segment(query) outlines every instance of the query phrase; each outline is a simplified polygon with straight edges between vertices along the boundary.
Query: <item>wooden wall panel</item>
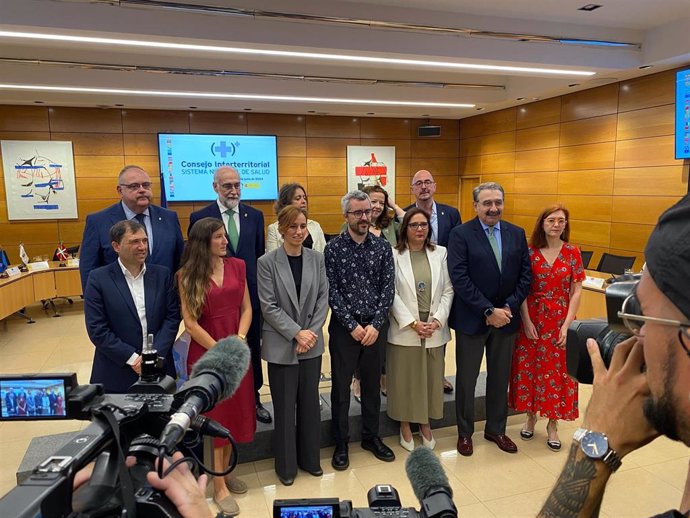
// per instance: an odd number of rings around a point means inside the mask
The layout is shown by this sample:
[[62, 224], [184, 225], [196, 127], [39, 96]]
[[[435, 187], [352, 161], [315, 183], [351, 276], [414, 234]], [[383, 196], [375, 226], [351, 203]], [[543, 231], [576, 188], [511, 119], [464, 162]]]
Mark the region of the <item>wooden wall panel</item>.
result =
[[514, 214], [535, 217], [546, 207], [555, 204], [557, 200], [556, 194], [550, 195], [518, 194], [514, 194], [512, 197], [514, 201], [514, 206], [513, 210]]
[[359, 139], [359, 145], [374, 146], [394, 146], [396, 149], [396, 160], [402, 158], [410, 159], [411, 155], [411, 140], [391, 139], [377, 139], [374, 138], [370, 139]]
[[529, 151], [519, 151], [515, 153], [515, 172], [529, 172], [552, 171], [558, 170], [559, 152], [560, 148], [548, 148]]
[[515, 147], [516, 151], [534, 150], [538, 149], [558, 147], [560, 140], [560, 124], [550, 124], [552, 125], [540, 126], [518, 130], [516, 133], [516, 143]]
[[149, 110], [133, 110], [129, 109], [122, 111], [122, 117], [123, 131], [127, 133], [189, 133], [189, 113], [185, 111]]
[[605, 169], [614, 167], [614, 161], [616, 150], [616, 142], [607, 142], [603, 143], [591, 144], [565, 147], [560, 148], [559, 165], [559, 169], [567, 170], [588, 169]]
[[123, 133], [124, 149], [124, 155], [158, 155], [158, 140], [156, 134], [135, 134]]
[[[124, 158], [122, 154], [114, 156], [74, 156], [74, 162], [77, 179], [89, 177], [92, 178], [110, 178], [114, 189], [114, 187], [117, 183], [117, 176], [125, 164]], [[149, 175], [157, 174], [149, 171]]]
[[286, 176], [307, 176], [307, 167], [306, 156], [300, 157], [278, 157], [278, 167], [279, 177]]
[[617, 194], [624, 195], [647, 195], [654, 196], [675, 195], [683, 193], [687, 189], [688, 179], [688, 165], [678, 165], [671, 166], [616, 169], [614, 179], [614, 189]]
[[612, 221], [617, 222], [655, 225], [659, 217], [659, 215], [678, 201], [681, 197], [633, 196], [613, 196], [613, 206]]
[[515, 193], [515, 178], [517, 175], [512, 173], [502, 174], [492, 173], [492, 174], [481, 175], [481, 182], [495, 182], [502, 186], [506, 193]]
[[560, 123], [561, 119], [561, 97], [554, 98], [536, 102], [521, 106], [517, 109], [516, 116], [516, 125], [517, 129], [522, 129], [543, 126]]
[[247, 130], [248, 134], [287, 136], [302, 137], [306, 136], [306, 117], [299, 115], [291, 115], [261, 114], [257, 113], [248, 115], [248, 123]]
[[564, 122], [611, 114], [616, 114], [618, 106], [618, 91], [619, 87], [618, 82], [610, 85], [589, 89], [566, 95], [562, 97], [561, 114], [561, 122]]
[[616, 138], [617, 114], [605, 115], [607, 116], [596, 117], [568, 122], [561, 124], [560, 141], [560, 146], [569, 146], [594, 143], [614, 141]]
[[674, 139], [672, 134], [667, 136], [654, 137], [631, 140], [618, 141], [616, 144], [616, 157], [615, 164], [616, 168], [660, 166], [682, 164], [682, 160], [674, 160]]
[[20, 131], [41, 132], [46, 132], [50, 131], [49, 115], [47, 107], [33, 106], [13, 106], [5, 105], [0, 107], [0, 131], [7, 131], [16, 132]]
[[406, 119], [376, 118], [360, 118], [360, 138], [382, 138], [405, 139], [411, 138], [412, 130], [416, 136], [416, 127], [420, 124], [416, 123], [412, 124], [410, 120]]
[[[444, 176], [440, 175], [437, 177], [435, 177], [436, 185], [436, 192], [440, 194], [457, 194], [458, 190], [458, 178], [455, 176]], [[451, 204], [455, 206], [455, 203]]]
[[92, 155], [96, 156], [107, 155], [122, 155], [124, 151], [122, 134], [78, 133], [58, 133], [56, 132], [51, 134], [51, 141], [72, 141], [73, 155]]
[[622, 250], [637, 252], [642, 253], [654, 225], [646, 225], [622, 223], [611, 223], [611, 238], [610, 247]]
[[671, 70], [651, 75], [621, 82], [620, 90], [618, 111], [623, 112], [634, 110], [638, 110], [655, 106], [673, 103], [675, 98], [675, 70]]
[[325, 158], [347, 158], [346, 149], [348, 145], [359, 145], [359, 139], [322, 138], [312, 137], [307, 139], [306, 144], [306, 154], [308, 158], [316, 158], [320, 157]]
[[482, 155], [481, 168], [482, 174], [499, 173], [504, 173], [513, 172], [515, 169], [515, 153], [503, 153]]
[[314, 116], [307, 116], [306, 121], [306, 137], [328, 137], [351, 138], [360, 138], [360, 123], [357, 118], [349, 117], [336, 117]]
[[48, 109], [50, 124], [50, 131], [55, 132], [96, 133], [123, 133], [122, 116], [120, 110], [116, 110], [92, 108], [52, 107]]
[[597, 195], [613, 195], [614, 186], [614, 169], [606, 170], [591, 170], [569, 171], [558, 171], [558, 192], [564, 194]]
[[302, 137], [282, 137], [277, 140], [277, 151], [278, 157], [304, 157], [306, 154], [306, 138]]
[[347, 181], [344, 175], [339, 177], [329, 176], [311, 176], [307, 177], [306, 187], [310, 201], [316, 196], [331, 195], [335, 193], [342, 193], [341, 196], [347, 192]]
[[515, 173], [514, 178], [514, 192], [526, 194], [556, 194], [558, 189], [558, 175], [553, 172], [531, 172], [529, 173]]
[[457, 141], [443, 140], [411, 140], [411, 157], [420, 158], [424, 157], [445, 158], [454, 158], [458, 156], [458, 145]]
[[607, 222], [597, 222], [585, 220], [570, 219], [571, 228], [571, 240], [576, 243], [605, 248], [610, 247], [611, 235], [611, 223]]
[[410, 171], [412, 176], [418, 171], [424, 169], [430, 171], [435, 177], [439, 175], [450, 175], [454, 176], [458, 175], [458, 158], [410, 158]]
[[189, 129], [190, 133], [229, 134], [247, 134], [247, 116], [243, 113], [213, 112], [202, 112], [193, 111], [188, 113]]
[[571, 219], [598, 221], [610, 222], [612, 210], [611, 204], [612, 200], [612, 196], [570, 195], [559, 194], [558, 202], [566, 206], [569, 210]]
[[619, 140], [634, 139], [674, 134], [674, 119], [675, 113], [673, 104], [638, 110], [620, 113], [618, 115], [618, 123], [616, 139]]
[[463, 120], [460, 129], [460, 137], [465, 138], [502, 132], [516, 130], [516, 107], [507, 109], [473, 117]]
[[481, 173], [481, 155], [475, 156], [463, 157], [459, 159], [458, 173], [461, 175], [475, 175]]
[[331, 175], [335, 177], [344, 175], [346, 171], [346, 158], [307, 158], [307, 176], [316, 176]]

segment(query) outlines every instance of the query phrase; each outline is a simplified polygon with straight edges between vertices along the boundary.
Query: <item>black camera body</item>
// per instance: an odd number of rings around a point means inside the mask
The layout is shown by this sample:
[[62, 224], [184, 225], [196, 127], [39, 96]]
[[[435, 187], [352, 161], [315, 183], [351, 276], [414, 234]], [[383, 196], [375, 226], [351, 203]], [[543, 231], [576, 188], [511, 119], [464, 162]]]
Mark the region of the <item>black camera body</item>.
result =
[[586, 346], [587, 339], [594, 338], [599, 346], [600, 353], [605, 365], [609, 366], [615, 347], [621, 342], [632, 335], [618, 315], [625, 300], [634, 290], [641, 276], [627, 274], [610, 280], [610, 285], [605, 289], [606, 308], [607, 316], [606, 320], [600, 319], [576, 320], [571, 323], [568, 330], [566, 342], [566, 361], [568, 374], [580, 383], [589, 384], [593, 383], [593, 374], [591, 361]]

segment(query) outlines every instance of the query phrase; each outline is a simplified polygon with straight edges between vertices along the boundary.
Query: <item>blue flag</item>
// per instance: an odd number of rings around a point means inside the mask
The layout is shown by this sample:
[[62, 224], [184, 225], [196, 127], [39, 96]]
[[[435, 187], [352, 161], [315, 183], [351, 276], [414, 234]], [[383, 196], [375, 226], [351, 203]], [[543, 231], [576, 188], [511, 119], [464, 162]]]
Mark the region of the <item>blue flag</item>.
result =
[[9, 261], [8, 256], [5, 250], [1, 248], [0, 249], [0, 273], [4, 272], [9, 266]]

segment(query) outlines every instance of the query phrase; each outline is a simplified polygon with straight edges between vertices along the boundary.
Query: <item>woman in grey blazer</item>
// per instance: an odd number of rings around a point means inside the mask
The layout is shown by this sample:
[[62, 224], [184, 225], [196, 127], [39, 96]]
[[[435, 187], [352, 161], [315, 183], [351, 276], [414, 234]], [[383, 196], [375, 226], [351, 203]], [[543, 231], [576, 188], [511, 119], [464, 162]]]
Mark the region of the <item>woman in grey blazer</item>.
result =
[[262, 358], [268, 362], [268, 376], [274, 408], [275, 428], [273, 437], [276, 473], [283, 484], [289, 487], [294, 481], [298, 467], [315, 476], [321, 476], [323, 472], [320, 466], [320, 413], [318, 387], [324, 343], [322, 330], [328, 311], [328, 286], [323, 255], [319, 252], [303, 247], [303, 242], [308, 234], [306, 212], [291, 204], [278, 213], [278, 226], [283, 242], [280, 247], [258, 258], [258, 293], [264, 320], [262, 331]]

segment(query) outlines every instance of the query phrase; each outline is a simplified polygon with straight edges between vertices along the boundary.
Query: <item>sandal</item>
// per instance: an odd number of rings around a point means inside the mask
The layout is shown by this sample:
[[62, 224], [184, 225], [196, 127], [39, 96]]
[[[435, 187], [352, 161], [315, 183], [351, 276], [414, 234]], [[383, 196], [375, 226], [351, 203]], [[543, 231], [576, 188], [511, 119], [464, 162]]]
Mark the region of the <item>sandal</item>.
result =
[[[550, 439], [550, 438], [546, 440], [548, 448], [552, 451], [557, 452], [561, 449], [562, 445], [560, 439]], [[550, 419], [547, 425], [547, 433], [550, 437], [552, 431], [557, 434], [557, 420]], [[550, 427], [553, 425], [552, 429]]]
[[[527, 421], [523, 427], [520, 432], [520, 438], [526, 441], [532, 439], [534, 435], [534, 428], [536, 424], [537, 418], [536, 414], [527, 413]], [[527, 427], [531, 420], [533, 422], [531, 430]]]

